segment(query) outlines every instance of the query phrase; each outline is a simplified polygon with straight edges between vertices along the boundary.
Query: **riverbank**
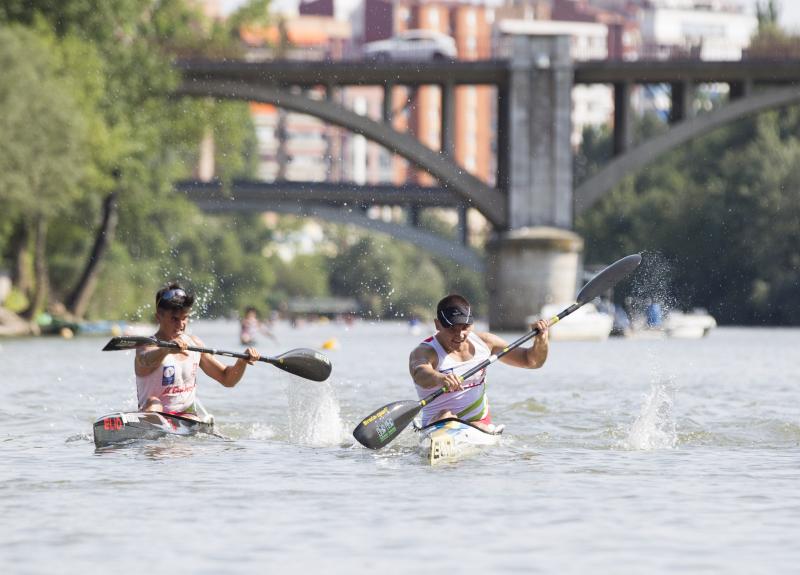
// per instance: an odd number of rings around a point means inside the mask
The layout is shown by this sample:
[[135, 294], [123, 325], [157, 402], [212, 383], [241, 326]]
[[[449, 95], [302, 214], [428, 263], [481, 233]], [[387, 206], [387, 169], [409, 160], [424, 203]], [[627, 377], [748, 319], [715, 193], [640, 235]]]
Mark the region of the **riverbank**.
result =
[[40, 331], [35, 323], [27, 321], [17, 314], [5, 308], [0, 307], [0, 336], [12, 337], [16, 336], [39, 335]]

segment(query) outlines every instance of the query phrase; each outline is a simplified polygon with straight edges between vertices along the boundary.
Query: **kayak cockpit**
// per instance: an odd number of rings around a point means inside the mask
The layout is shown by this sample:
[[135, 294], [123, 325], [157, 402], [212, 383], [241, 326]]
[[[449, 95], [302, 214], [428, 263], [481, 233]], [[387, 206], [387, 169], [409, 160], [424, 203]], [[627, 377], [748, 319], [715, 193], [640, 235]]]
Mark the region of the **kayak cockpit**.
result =
[[213, 433], [214, 421], [213, 416], [207, 413], [202, 416], [191, 414], [177, 414], [157, 412], [117, 412], [102, 416], [96, 420], [93, 426], [93, 434], [96, 447], [105, 447], [125, 443], [136, 440], [152, 440], [171, 435], [193, 435], [199, 433]]
[[420, 454], [432, 465], [448, 461], [454, 461], [470, 455], [485, 448], [499, 443], [504, 426], [500, 425], [491, 427], [489, 431], [480, 428], [469, 422], [454, 418], [446, 418], [422, 427], [415, 427], [418, 434]]

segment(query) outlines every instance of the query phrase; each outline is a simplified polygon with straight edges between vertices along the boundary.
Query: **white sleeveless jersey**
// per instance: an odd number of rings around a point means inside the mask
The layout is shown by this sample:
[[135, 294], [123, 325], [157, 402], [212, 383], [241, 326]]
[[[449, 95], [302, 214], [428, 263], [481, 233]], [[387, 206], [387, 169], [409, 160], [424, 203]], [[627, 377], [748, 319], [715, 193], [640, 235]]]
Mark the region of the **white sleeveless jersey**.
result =
[[[196, 398], [196, 380], [201, 354], [195, 351], [187, 351], [188, 356], [181, 354], [168, 354], [162, 361], [161, 365], [147, 376], [136, 376], [138, 403], [139, 409], [143, 409], [149, 397], [159, 397], [165, 411], [177, 413], [189, 412], [193, 410]], [[196, 345], [194, 341], [184, 334], [183, 336], [190, 345]]]
[[[444, 393], [432, 402], [424, 406], [422, 410], [422, 426], [426, 425], [442, 411], [449, 410], [459, 418], [468, 421], [476, 421], [486, 418], [489, 414], [489, 406], [485, 391], [485, 368], [461, 383], [464, 389], [458, 392]], [[437, 370], [443, 373], [453, 372], [457, 375], [462, 375], [491, 356], [491, 351], [481, 338], [471, 331], [467, 337], [467, 341], [471, 343], [475, 351], [474, 356], [469, 360], [462, 362], [452, 359], [433, 335], [422, 342], [436, 351], [438, 357]], [[436, 390], [429, 388], [424, 388], [416, 385], [417, 392], [420, 400]]]

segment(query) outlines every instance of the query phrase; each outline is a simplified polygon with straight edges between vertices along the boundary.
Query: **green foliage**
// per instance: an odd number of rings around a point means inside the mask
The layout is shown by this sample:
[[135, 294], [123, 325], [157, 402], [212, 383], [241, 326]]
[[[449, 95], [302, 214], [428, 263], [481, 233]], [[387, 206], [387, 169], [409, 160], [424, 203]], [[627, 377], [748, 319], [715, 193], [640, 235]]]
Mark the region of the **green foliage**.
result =
[[369, 234], [363, 236], [338, 254], [330, 263], [330, 286], [333, 294], [345, 297], [356, 297], [367, 313], [375, 317], [404, 317], [421, 309], [431, 309], [443, 295], [445, 284], [442, 272], [427, 255], [407, 244], [382, 235]]
[[779, 10], [775, 0], [759, 0], [756, 6], [756, 13], [758, 21], [758, 27], [747, 50], [747, 58], [800, 58], [800, 37], [794, 34], [788, 33], [779, 26]]
[[579, 185], [612, 159], [613, 151], [613, 136], [610, 126], [585, 126], [582, 133], [582, 141], [581, 146], [573, 156], [573, 176], [576, 186]]
[[435, 304], [445, 295], [452, 293], [458, 293], [464, 296], [470, 302], [475, 313], [479, 316], [485, 316], [488, 312], [487, 294], [484, 276], [471, 269], [465, 268], [455, 262], [441, 258], [434, 258], [435, 263], [443, 275], [444, 283], [442, 293], [427, 310], [427, 317], [433, 317], [435, 313]]
[[269, 18], [268, 11], [270, 0], [251, 0], [238, 8], [229, 18], [229, 26], [232, 30], [236, 30], [240, 27], [248, 24], [252, 25], [263, 26], [269, 24]]
[[43, 19], [50, 23], [53, 31], [59, 36], [74, 35], [96, 44], [100, 49], [129, 38], [137, 22], [151, 3], [145, 0], [5, 0], [0, 7], [0, 22], [5, 23], [16, 22], [32, 26], [37, 19]]
[[80, 193], [79, 184], [84, 175], [84, 165], [87, 154], [87, 125], [85, 116], [81, 112], [75, 88], [76, 81], [67, 75], [59, 65], [64, 54], [50, 52], [59, 46], [22, 27], [7, 27], [0, 30], [0, 66], [4, 71], [0, 78], [0, 164], [0, 193], [5, 205], [15, 213], [27, 219], [40, 217], [49, 218], [67, 208]]
[[[173, 100], [168, 97], [179, 81], [170, 61], [177, 56], [201, 56], [223, 48], [231, 55], [240, 49], [227, 30], [206, 21], [195, 5], [181, 0], [167, 0], [155, 3], [142, 0], [28, 0], [5, 2], [0, 9], [0, 59], [4, 72], [0, 77], [0, 133], [0, 195], [5, 209], [0, 221], [0, 254], [12, 268], [9, 239], [17, 221], [31, 222], [37, 216], [52, 218], [47, 253], [53, 299], [62, 299], [74, 288], [84, 264], [79, 254], [88, 254], [99, 219], [102, 200], [114, 189], [118, 194], [120, 207], [116, 242], [100, 279], [98, 293], [127, 291], [133, 285], [152, 290], [174, 273], [192, 277], [212, 295], [206, 307], [208, 313], [220, 313], [239, 303], [232, 281], [246, 291], [264, 291], [274, 280], [260, 255], [261, 244], [242, 249], [235, 226], [202, 216], [195, 206], [172, 192], [173, 181], [191, 176], [203, 136], [211, 132], [215, 140], [217, 172], [225, 182], [252, 175], [255, 169], [255, 135], [246, 104], [195, 99]], [[115, 317], [138, 312], [132, 296], [120, 294], [106, 301], [91, 302], [89, 313]]]
[[458, 228], [449, 223], [443, 218], [440, 210], [434, 209], [428, 209], [420, 211], [419, 218], [419, 226], [420, 228], [453, 241], [458, 241]]
[[16, 313], [20, 313], [27, 309], [29, 302], [25, 294], [13, 288], [4, 302], [3, 301], [3, 306], [10, 311]]
[[764, 113], [757, 117], [717, 131], [680, 149], [657, 161], [619, 186], [577, 222], [577, 229], [586, 239], [588, 262], [609, 262], [624, 254], [645, 250], [660, 252], [669, 263], [674, 296], [681, 306], [706, 306], [720, 322], [754, 324], [800, 324], [800, 309], [795, 298], [800, 279], [800, 159], [800, 111], [795, 107]]
[[[177, 57], [237, 57], [240, 47], [234, 33], [241, 25], [267, 23], [267, 0], [252, 0], [224, 24], [206, 21], [195, 4], [182, 0], [10, 0], [0, 5], [0, 130], [0, 194], [4, 207], [0, 222], [0, 252], [10, 268], [13, 255], [8, 240], [19, 224], [40, 215], [50, 219], [47, 253], [52, 299], [62, 300], [74, 289], [92, 245], [104, 198], [113, 191], [119, 199], [119, 223], [87, 313], [91, 317], [152, 321], [152, 295], [164, 282], [178, 278], [198, 293], [200, 315], [229, 315], [248, 306], [275, 307], [291, 296], [319, 297], [331, 294], [358, 297], [374, 317], [401, 317], [410, 313], [428, 313], [446, 292], [461, 291], [477, 305], [485, 299], [481, 278], [449, 262], [435, 260], [413, 247], [382, 236], [352, 232], [347, 226], [325, 226], [333, 241], [316, 255], [297, 255], [289, 263], [268, 254], [267, 246], [278, 236], [300, 228], [302, 219], [282, 218], [273, 230], [256, 214], [209, 216], [172, 190], [174, 181], [191, 177], [198, 160], [200, 141], [208, 134], [213, 135], [217, 176], [227, 185], [235, 179], [254, 175], [257, 159], [255, 134], [246, 103], [168, 97], [180, 81], [170, 62]], [[455, 230], [432, 212], [423, 215], [423, 225], [454, 238]]]
[[287, 262], [276, 256], [270, 257], [269, 264], [275, 272], [276, 282], [269, 294], [263, 294], [262, 301], [266, 300], [273, 309], [280, 307], [280, 304], [292, 297], [300, 297], [309, 298], [322, 297], [330, 295], [328, 283], [328, 262], [326, 257], [320, 254], [306, 255], [302, 254]]
[[759, 0], [756, 5], [756, 13], [758, 24], [758, 28], [759, 32], [769, 28], [775, 28], [778, 26], [779, 12], [774, 0]]

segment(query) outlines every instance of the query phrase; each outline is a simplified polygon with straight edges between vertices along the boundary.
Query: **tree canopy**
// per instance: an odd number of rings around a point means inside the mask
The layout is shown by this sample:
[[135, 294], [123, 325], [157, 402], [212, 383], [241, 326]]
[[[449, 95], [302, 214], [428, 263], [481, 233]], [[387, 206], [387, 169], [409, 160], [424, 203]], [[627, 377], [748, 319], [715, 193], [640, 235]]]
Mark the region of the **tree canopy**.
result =
[[800, 310], [794, 297], [800, 281], [800, 108], [791, 107], [766, 113], [718, 130], [660, 159], [619, 186], [577, 221], [577, 229], [586, 239], [586, 261], [608, 262], [626, 253], [644, 250], [659, 253], [670, 266], [671, 290], [679, 307], [703, 306], [709, 309], [720, 322], [743, 324], [797, 324], [800, 320]]

